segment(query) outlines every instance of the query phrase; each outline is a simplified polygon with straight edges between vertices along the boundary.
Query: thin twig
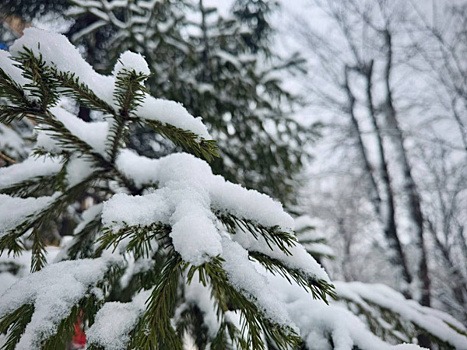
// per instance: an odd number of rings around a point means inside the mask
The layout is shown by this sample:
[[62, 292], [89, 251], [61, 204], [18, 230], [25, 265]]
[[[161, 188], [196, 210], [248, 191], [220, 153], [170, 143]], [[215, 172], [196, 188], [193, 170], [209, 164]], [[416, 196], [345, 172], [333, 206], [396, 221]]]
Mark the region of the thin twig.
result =
[[1, 152], [0, 153], [0, 159], [2, 159], [8, 163], [12, 164], [16, 164], [17, 163], [16, 160], [8, 156]]

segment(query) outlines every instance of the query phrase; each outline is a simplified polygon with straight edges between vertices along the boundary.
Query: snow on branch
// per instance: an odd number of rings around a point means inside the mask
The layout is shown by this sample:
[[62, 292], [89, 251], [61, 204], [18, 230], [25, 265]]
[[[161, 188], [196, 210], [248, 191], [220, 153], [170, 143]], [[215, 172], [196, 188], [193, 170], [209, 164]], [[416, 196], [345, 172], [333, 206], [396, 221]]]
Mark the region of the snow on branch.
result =
[[[114, 70], [114, 76], [106, 76], [96, 73], [92, 67], [83, 59], [77, 48], [72, 45], [64, 35], [51, 33], [33, 28], [28, 28], [20, 39], [16, 40], [10, 49], [11, 58], [19, 58], [24, 52], [24, 48], [28, 48], [34, 56], [41, 57], [47, 67], [54, 69], [58, 75], [63, 74], [74, 76], [100, 99], [114, 110], [118, 110], [114, 95], [117, 75], [124, 70], [132, 70], [139, 74], [147, 75], [149, 72], [147, 64], [140, 55], [128, 52], [122, 54]], [[134, 113], [136, 117], [168, 124], [183, 130], [189, 131], [204, 139], [210, 139], [210, 135], [200, 119], [192, 117], [181, 104], [161, 99], [154, 98], [146, 94], [140, 106]], [[5, 54], [0, 55], [0, 68], [10, 75], [12, 79], [22, 86], [26, 86], [26, 81], [21, 76], [16, 67], [9, 63]]]
[[145, 291], [136, 295], [131, 302], [126, 303], [116, 302], [108, 302], [97, 312], [95, 322], [86, 333], [88, 343], [93, 345], [102, 347], [108, 350], [118, 350], [122, 349], [122, 345], [130, 343], [130, 333], [145, 310], [145, 303], [150, 295], [150, 291]]
[[62, 167], [61, 160], [60, 158], [54, 158], [42, 156], [43, 157], [31, 157], [20, 163], [4, 168], [0, 168], [0, 189], [2, 190], [32, 179], [38, 177], [43, 177], [52, 176], [59, 172]]
[[37, 348], [39, 344], [49, 341], [65, 323], [71, 323], [72, 327], [77, 318], [73, 313], [76, 305], [94, 297], [97, 301], [103, 297], [102, 284], [110, 268], [117, 265], [120, 261], [118, 257], [109, 256], [104, 258], [92, 259], [84, 259], [77, 261], [68, 261], [48, 266], [38, 272], [29, 275], [19, 280], [2, 294], [0, 309], [0, 332], [6, 332], [9, 326], [8, 319], [12, 318], [14, 323], [19, 323], [21, 315], [28, 314], [29, 320], [23, 334], [10, 331], [8, 338], [17, 342], [15, 349], [20, 350], [27, 350]]
[[54, 197], [24, 198], [11, 197], [0, 193], [0, 239], [27, 219], [33, 217], [41, 211], [46, 206], [53, 202]]
[[[451, 347], [457, 349], [461, 349], [467, 347], [467, 330], [464, 325], [451, 316], [441, 311], [422, 306], [414, 300], [407, 300], [403, 295], [387, 286], [380, 284], [366, 284], [358, 282], [345, 283], [343, 282], [335, 282], [336, 290], [340, 299], [355, 305], [360, 309], [359, 313], [367, 319], [370, 324], [383, 330], [388, 333], [395, 339], [410, 342], [412, 336], [420, 331], [429, 336], [433, 343], [437, 343], [441, 347]], [[406, 324], [402, 327], [401, 322]]]

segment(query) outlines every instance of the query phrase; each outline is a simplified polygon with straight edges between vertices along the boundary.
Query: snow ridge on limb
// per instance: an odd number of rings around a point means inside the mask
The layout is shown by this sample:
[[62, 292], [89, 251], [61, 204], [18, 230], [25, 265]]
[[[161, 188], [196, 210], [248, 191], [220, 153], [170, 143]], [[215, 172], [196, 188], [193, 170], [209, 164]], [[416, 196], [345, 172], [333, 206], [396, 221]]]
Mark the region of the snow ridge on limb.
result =
[[37, 177], [47, 177], [55, 175], [62, 169], [62, 159], [56, 157], [54, 158], [42, 156], [43, 157], [30, 157], [20, 163], [15, 164], [5, 168], [0, 168], [0, 192], [2, 192], [6, 189], [11, 188], [23, 182], [32, 180]]
[[351, 350], [357, 348], [363, 350], [421, 350], [422, 348], [413, 344], [407, 344], [393, 345], [384, 341], [369, 330], [365, 324], [356, 316], [340, 304], [334, 302], [328, 305], [321, 301], [310, 299], [307, 293], [296, 284], [289, 284], [284, 280], [265, 271], [263, 273], [268, 282], [276, 291], [276, 297], [284, 303], [292, 321], [296, 324], [300, 331], [301, 337], [306, 348], [310, 350], [336, 349], [341, 350]]
[[33, 217], [45, 207], [51, 203], [54, 199], [54, 197], [24, 198], [11, 197], [0, 193], [0, 238], [4, 237], [8, 232], [15, 229], [19, 225], [29, 218]]
[[[0, 332], [5, 333], [13, 325], [9, 332], [6, 344], [16, 344], [15, 349], [22, 350], [38, 348], [39, 344], [57, 349], [66, 347], [66, 337], [58, 333], [72, 330], [80, 310], [79, 305], [84, 305], [89, 302], [98, 303], [102, 302], [102, 290], [106, 276], [112, 268], [120, 263], [120, 257], [108, 256], [104, 258], [90, 259], [84, 259], [77, 261], [68, 261], [48, 266], [42, 270], [24, 277], [10, 287], [1, 297], [0, 310]], [[24, 333], [14, 331], [25, 321], [21, 318], [26, 317], [27, 323], [24, 329]]]
[[[125, 71], [133, 71], [137, 74], [148, 75], [149, 71], [147, 64], [141, 55], [129, 52], [123, 53], [114, 70], [114, 76], [106, 76], [96, 73], [92, 67], [82, 58], [77, 48], [72, 45], [64, 35], [51, 33], [35, 28], [28, 28], [22, 37], [15, 42], [10, 49], [11, 57], [17, 59], [23, 54], [25, 46], [35, 57], [41, 57], [46, 66], [54, 70], [57, 75], [70, 75], [77, 79], [95, 94], [98, 99], [109, 107], [103, 109], [118, 111], [118, 105], [114, 95], [118, 76]], [[142, 119], [159, 122], [163, 125], [169, 125], [191, 133], [204, 140], [210, 140], [211, 138], [201, 119], [192, 117], [181, 104], [161, 99], [156, 99], [145, 93], [141, 103], [133, 115]], [[17, 75], [17, 68], [5, 65], [0, 66], [0, 68], [13, 75], [13, 80]], [[20, 85], [25, 86], [26, 81], [22, 79], [14, 79]], [[2, 58], [1, 63], [8, 60]]]
[[122, 349], [123, 344], [128, 344], [130, 341], [130, 332], [134, 328], [145, 309], [145, 303], [150, 295], [150, 291], [143, 291], [136, 295], [131, 302], [126, 303], [116, 302], [108, 302], [97, 312], [95, 322], [86, 332], [88, 344], [102, 347], [107, 350], [118, 350]]
[[[420, 333], [426, 334], [434, 344], [438, 344], [442, 348], [449, 348], [460, 349], [467, 348], [467, 330], [465, 326], [448, 314], [438, 310], [422, 306], [414, 300], [408, 300], [401, 294], [385, 285], [379, 284], [366, 284], [358, 282], [335, 282], [338, 298], [350, 305], [354, 305], [359, 309], [358, 314], [362, 315], [371, 324], [376, 328], [378, 333], [386, 333], [385, 337], [392, 340], [409, 342]], [[404, 327], [397, 326], [402, 323]]]

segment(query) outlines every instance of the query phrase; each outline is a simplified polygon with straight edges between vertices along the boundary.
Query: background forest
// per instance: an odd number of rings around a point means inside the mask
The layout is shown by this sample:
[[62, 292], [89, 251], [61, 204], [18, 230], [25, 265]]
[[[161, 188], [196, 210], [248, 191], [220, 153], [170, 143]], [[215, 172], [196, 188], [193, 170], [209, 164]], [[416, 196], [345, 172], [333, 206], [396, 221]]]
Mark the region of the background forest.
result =
[[[278, 201], [294, 217], [297, 241], [324, 267], [338, 293], [329, 292], [327, 282], [319, 286], [322, 300], [328, 294], [337, 298], [333, 303], [358, 317], [371, 333], [389, 344], [414, 343], [431, 349], [467, 348], [467, 105], [467, 1], [432, 0], [414, 1], [356, 0], [234, 0], [229, 2], [210, 0], [59, 1], [5, 0], [0, 4], [1, 27], [0, 32], [0, 63], [7, 61], [7, 52], [29, 26], [64, 34], [99, 75], [113, 75], [127, 50], [142, 54], [151, 73], [134, 81], [145, 86], [143, 93], [181, 103], [192, 116], [200, 117], [218, 148], [192, 134], [146, 122], [129, 123], [126, 142], [118, 142], [118, 132], [109, 160], [115, 163], [119, 149], [125, 147], [142, 156], [157, 159], [182, 151], [210, 161], [211, 171], [234, 183], [266, 194]], [[6, 112], [0, 112], [0, 195], [39, 196], [47, 191], [39, 182], [13, 183], [15, 166], [51, 152], [50, 142], [41, 132], [53, 129], [43, 119], [13, 118]], [[60, 214], [41, 225], [40, 240], [53, 256], [64, 247], [69, 257], [88, 258], [93, 250], [91, 236], [101, 228], [89, 225], [89, 210], [109, 198], [103, 188], [90, 187], [74, 194], [70, 205], [60, 207]], [[257, 348], [282, 349], [288, 346], [304, 349], [338, 348], [339, 341], [330, 336], [322, 344], [311, 339], [344, 326], [333, 319], [321, 320], [317, 304], [308, 321], [294, 319], [300, 330], [301, 341], [296, 342], [285, 333], [266, 331], [268, 323], [260, 318], [262, 333], [255, 338], [253, 323], [238, 326], [241, 334], [250, 334], [246, 343], [236, 342], [237, 348]], [[186, 289], [176, 329], [185, 347], [222, 349], [232, 342], [215, 338], [208, 322], [214, 318], [194, 295], [199, 292]], [[42, 268], [40, 260], [34, 260], [36, 236], [24, 241], [24, 253], [20, 258], [5, 254], [12, 242], [0, 241], [0, 294], [19, 278]], [[108, 109], [96, 105], [89, 96], [76, 96], [77, 84], [75, 94], [60, 100], [59, 105], [85, 122], [104, 122]], [[109, 301], [130, 302], [140, 286], [135, 282], [139, 273], [135, 267], [110, 294]], [[352, 346], [371, 349], [369, 334], [349, 331]], [[2, 76], [2, 98], [6, 106], [12, 102], [6, 76]], [[0, 239], [6, 230], [1, 221], [7, 221], [7, 201], [0, 203]], [[129, 193], [140, 195], [146, 192], [136, 183], [121, 181]], [[6, 334], [11, 324], [0, 309], [0, 331]], [[80, 170], [70, 147], [68, 173]], [[225, 227], [255, 224], [220, 218]], [[327, 311], [348, 325], [352, 324], [334, 308]], [[10, 335], [3, 348], [14, 349], [16, 344]], [[92, 338], [97, 349], [106, 345]], [[60, 185], [58, 176], [50, 186]]]

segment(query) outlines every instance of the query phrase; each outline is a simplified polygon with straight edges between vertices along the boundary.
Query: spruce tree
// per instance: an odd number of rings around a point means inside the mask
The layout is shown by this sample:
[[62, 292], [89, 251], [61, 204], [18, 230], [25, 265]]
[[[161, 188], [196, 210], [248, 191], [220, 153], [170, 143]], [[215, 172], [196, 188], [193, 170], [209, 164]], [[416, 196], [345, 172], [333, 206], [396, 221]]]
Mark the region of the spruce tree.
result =
[[271, 37], [274, 31], [270, 23], [270, 16], [279, 8], [279, 3], [274, 0], [235, 0], [232, 9], [235, 17], [249, 28], [248, 32], [244, 33], [242, 37], [246, 44], [252, 52], [257, 53], [258, 51], [262, 51], [271, 54], [271, 50], [268, 47], [271, 42]]
[[[129, 52], [122, 54], [110, 77], [98, 74], [80, 56], [77, 50], [63, 36], [30, 28], [12, 47], [10, 59], [0, 61], [0, 91], [7, 102], [0, 106], [0, 122], [7, 124], [26, 118], [34, 120], [38, 134], [33, 155], [23, 162], [3, 169], [1, 173], [1, 189], [0, 252], [19, 255], [31, 245], [31, 273], [3, 294], [0, 303], [0, 332], [8, 336], [2, 349], [62, 349], [73, 333], [73, 326], [80, 314], [87, 326], [89, 349], [182, 349], [184, 335], [199, 335], [198, 328], [204, 327], [203, 336], [194, 339], [201, 348], [225, 349], [231, 347], [245, 349], [263, 349], [267, 341], [282, 349], [297, 345], [300, 340], [281, 303], [274, 299], [274, 292], [259, 272], [281, 276], [309, 291], [311, 297], [325, 300], [334, 293], [327, 275], [296, 241], [291, 229], [293, 222], [277, 202], [255, 191], [249, 191], [212, 174], [208, 164], [199, 157], [209, 161], [218, 155], [216, 145], [199, 119], [193, 118], [180, 104], [151, 97], [143, 84], [149, 74], [148, 66], [140, 55]], [[71, 242], [55, 263], [47, 265], [46, 249], [42, 233], [56, 217], [78, 202], [83, 195], [94, 198], [94, 204], [84, 212]], [[143, 124], [195, 155], [178, 153], [157, 159], [149, 159], [127, 149], [126, 144], [132, 124]], [[75, 116], [79, 105], [84, 105], [96, 112], [101, 121], [86, 122]], [[105, 330], [112, 328], [111, 337]]]
[[[192, 117], [179, 103], [150, 97], [143, 84], [150, 71], [141, 55], [127, 52], [121, 55], [110, 76], [99, 75], [89, 66], [65, 37], [29, 28], [0, 63], [0, 122], [7, 126], [16, 121], [30, 119], [36, 123], [37, 140], [32, 155], [22, 162], [0, 169], [0, 254], [31, 255], [30, 272], [0, 296], [0, 334], [7, 335], [1, 349], [63, 349], [71, 337], [77, 320], [84, 321], [88, 349], [181, 349], [186, 341], [193, 341], [199, 349], [401, 349], [385, 342], [370, 332], [361, 321], [338, 303], [325, 304], [331, 295], [345, 302], [354, 313], [361, 314], [376, 335], [393, 342], [410, 341], [420, 332], [425, 332], [442, 348], [463, 348], [467, 341], [465, 327], [448, 315], [419, 305], [386, 288], [356, 283], [338, 283], [336, 294], [325, 272], [297, 241], [292, 230], [294, 223], [278, 203], [266, 196], [230, 183], [212, 173], [207, 162], [217, 157], [216, 145], [200, 120]], [[84, 197], [91, 199], [89, 207], [81, 216], [72, 239], [52, 262], [47, 262], [47, 248], [43, 238], [56, 218], [79, 202]], [[134, 123], [144, 125], [198, 157], [182, 152], [155, 159], [146, 158], [127, 148], [126, 144]], [[79, 104], [93, 110], [94, 121], [86, 122], [78, 118]], [[303, 235], [310, 229], [309, 220], [299, 219], [296, 225]], [[403, 349], [420, 349], [415, 345], [402, 345]]]
[[[287, 204], [294, 201], [296, 177], [307, 155], [307, 143], [317, 137], [316, 128], [305, 128], [291, 117], [292, 111], [301, 105], [300, 98], [284, 88], [282, 80], [285, 74], [303, 71], [303, 63], [296, 55], [286, 58], [277, 57], [271, 48], [273, 30], [268, 25], [268, 16], [256, 13], [265, 22], [261, 29], [251, 26], [252, 19], [239, 11], [232, 17], [222, 18], [215, 8], [207, 8], [202, 1], [160, 1], [152, 2], [137, 0], [128, 9], [121, 3], [106, 9], [100, 2], [93, 2], [85, 6], [78, 0], [72, 13], [79, 24], [82, 15], [94, 15], [94, 22], [86, 27], [80, 36], [72, 36], [72, 39], [85, 38], [93, 35], [101, 28], [108, 28], [113, 33], [106, 47], [105, 55], [111, 63], [121, 48], [130, 49], [142, 53], [155, 73], [148, 85], [152, 93], [181, 102], [193, 116], [202, 116], [210, 132], [217, 141], [221, 156], [212, 163], [213, 171], [233, 181], [268, 194]], [[146, 155], [166, 154], [172, 150], [171, 145], [159, 138], [153, 138], [152, 134], [140, 129], [136, 131], [137, 137], [131, 139], [131, 146]], [[267, 14], [276, 8], [267, 3]]]

